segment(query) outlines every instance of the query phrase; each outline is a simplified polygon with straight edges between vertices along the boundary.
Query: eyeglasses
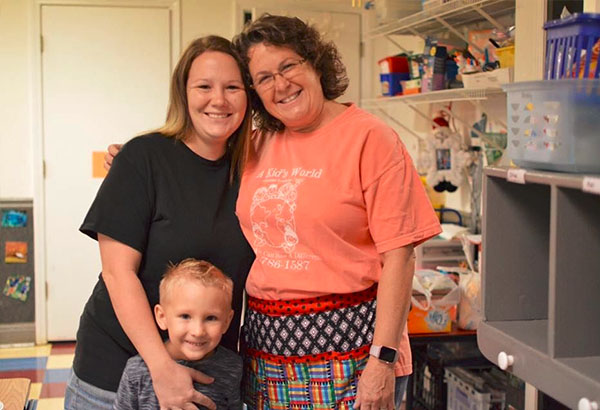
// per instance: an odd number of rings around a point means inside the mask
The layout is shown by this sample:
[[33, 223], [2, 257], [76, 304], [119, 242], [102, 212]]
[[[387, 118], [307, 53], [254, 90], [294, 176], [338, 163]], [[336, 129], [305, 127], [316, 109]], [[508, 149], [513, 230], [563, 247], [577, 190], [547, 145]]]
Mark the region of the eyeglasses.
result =
[[263, 73], [253, 80], [252, 87], [261, 92], [267, 91], [274, 87], [276, 75], [279, 75], [287, 80], [289, 80], [301, 73], [302, 65], [306, 62], [305, 58], [300, 60], [288, 61], [281, 65], [279, 71], [268, 73]]

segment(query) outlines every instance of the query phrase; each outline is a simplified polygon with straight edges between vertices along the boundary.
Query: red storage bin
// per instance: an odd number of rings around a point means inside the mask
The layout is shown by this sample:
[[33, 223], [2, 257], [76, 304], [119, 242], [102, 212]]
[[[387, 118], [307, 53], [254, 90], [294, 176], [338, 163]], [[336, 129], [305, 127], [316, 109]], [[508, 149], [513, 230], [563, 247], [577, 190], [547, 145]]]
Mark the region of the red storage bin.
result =
[[409, 73], [409, 65], [407, 57], [397, 56], [391, 56], [382, 59], [378, 61], [380, 69], [380, 74], [401, 73]]

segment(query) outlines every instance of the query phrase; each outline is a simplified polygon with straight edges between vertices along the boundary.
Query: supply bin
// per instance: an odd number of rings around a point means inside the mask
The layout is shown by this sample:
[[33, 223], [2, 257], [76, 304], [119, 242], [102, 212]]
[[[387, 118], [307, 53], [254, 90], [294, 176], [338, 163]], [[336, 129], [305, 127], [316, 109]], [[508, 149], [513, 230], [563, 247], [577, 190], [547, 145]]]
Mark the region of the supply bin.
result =
[[444, 371], [449, 367], [456, 366], [480, 369], [488, 369], [493, 366], [480, 352], [475, 341], [464, 341], [460, 342], [431, 343], [415, 346], [412, 353], [413, 357], [413, 380], [411, 393], [413, 408], [427, 410], [447, 410], [447, 384]]
[[600, 136], [598, 130], [600, 115], [600, 80], [592, 79], [562, 79], [564, 80], [523, 82], [502, 85], [507, 94], [508, 144], [508, 154], [515, 163], [524, 167], [567, 172], [600, 173]]
[[506, 392], [496, 388], [487, 383], [483, 376], [483, 372], [478, 372], [472, 371], [458, 367], [447, 367], [445, 370], [445, 378], [447, 385], [447, 410], [505, 410]]
[[597, 62], [600, 51], [600, 14], [592, 13], [576, 13], [566, 18], [547, 22], [544, 26], [547, 34], [546, 49], [545, 78], [548, 80], [566, 78], [598, 78], [600, 74], [600, 67]]
[[500, 68], [509, 68], [514, 67], [514, 61], [515, 45], [500, 48], [497, 48], [495, 51], [498, 57], [500, 64]]
[[390, 73], [388, 74], [380, 74], [380, 78], [382, 90], [382, 95], [387, 96], [394, 96], [403, 94], [402, 82], [410, 79], [408, 73]]
[[380, 79], [382, 87], [382, 95], [389, 96], [401, 95], [403, 90], [402, 87], [401, 82], [410, 79], [408, 58], [403, 56], [389, 56], [378, 61], [380, 69]]

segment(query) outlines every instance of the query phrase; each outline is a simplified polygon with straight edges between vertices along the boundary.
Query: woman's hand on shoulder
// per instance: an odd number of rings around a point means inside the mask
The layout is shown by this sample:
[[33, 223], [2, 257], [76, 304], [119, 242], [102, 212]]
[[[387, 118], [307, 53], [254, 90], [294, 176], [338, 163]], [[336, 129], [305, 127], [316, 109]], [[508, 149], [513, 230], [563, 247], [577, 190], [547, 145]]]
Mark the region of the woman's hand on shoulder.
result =
[[357, 394], [354, 408], [362, 410], [394, 410], [395, 375], [394, 366], [383, 362], [374, 357], [369, 357], [367, 364], [359, 379]]
[[212, 383], [214, 379], [198, 371], [179, 364], [169, 359], [168, 363], [163, 363], [159, 368], [151, 370], [151, 375], [154, 389], [161, 409], [172, 409], [197, 410], [197, 406], [194, 403], [204, 406], [212, 410], [216, 410], [216, 405], [211, 399], [194, 389], [193, 382], [207, 384]]
[[123, 145], [124, 144], [111, 144], [108, 148], [108, 152], [105, 154], [104, 159], [104, 168], [108, 171], [112, 165], [113, 160], [116, 155], [118, 154], [121, 149]]

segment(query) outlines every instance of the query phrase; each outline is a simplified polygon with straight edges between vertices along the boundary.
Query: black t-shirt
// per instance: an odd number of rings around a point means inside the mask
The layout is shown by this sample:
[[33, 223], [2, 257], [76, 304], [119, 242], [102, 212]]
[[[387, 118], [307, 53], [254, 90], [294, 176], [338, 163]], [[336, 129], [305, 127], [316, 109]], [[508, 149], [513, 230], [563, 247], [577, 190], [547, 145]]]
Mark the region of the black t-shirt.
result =
[[[142, 252], [142, 258], [138, 274], [152, 308], [158, 303], [158, 288], [160, 280], [170, 262], [176, 263], [189, 257], [209, 261], [231, 277], [234, 283], [233, 307], [235, 314], [229, 329], [220, 343], [233, 351], [237, 351], [243, 289], [254, 255], [242, 233], [235, 215], [235, 205], [239, 188], [239, 179], [229, 184], [230, 161], [228, 155], [216, 161], [207, 160], [197, 155], [182, 142], [156, 133], [134, 138], [123, 147], [101, 187], [80, 229], [84, 233], [97, 240], [98, 232]], [[73, 369], [77, 376], [84, 381], [105, 390], [116, 391], [127, 360], [138, 353], [117, 321], [104, 281], [100, 276], [80, 319]]]

